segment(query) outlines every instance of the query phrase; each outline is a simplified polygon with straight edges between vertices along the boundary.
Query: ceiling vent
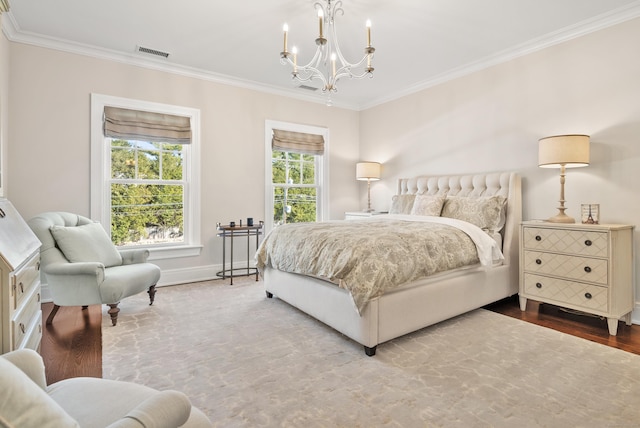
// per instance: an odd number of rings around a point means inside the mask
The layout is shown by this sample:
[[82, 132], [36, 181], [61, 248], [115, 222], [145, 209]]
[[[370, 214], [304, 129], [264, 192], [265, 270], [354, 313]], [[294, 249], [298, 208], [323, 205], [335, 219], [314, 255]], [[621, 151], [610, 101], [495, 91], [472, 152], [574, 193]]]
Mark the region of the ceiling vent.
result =
[[168, 58], [169, 54], [169, 53], [157, 50], [144, 47], [140, 46], [137, 46], [137, 52], [158, 56], [165, 58]]
[[319, 88], [306, 85], [302, 84], [303, 85], [299, 85], [298, 88], [310, 91], [317, 91]]

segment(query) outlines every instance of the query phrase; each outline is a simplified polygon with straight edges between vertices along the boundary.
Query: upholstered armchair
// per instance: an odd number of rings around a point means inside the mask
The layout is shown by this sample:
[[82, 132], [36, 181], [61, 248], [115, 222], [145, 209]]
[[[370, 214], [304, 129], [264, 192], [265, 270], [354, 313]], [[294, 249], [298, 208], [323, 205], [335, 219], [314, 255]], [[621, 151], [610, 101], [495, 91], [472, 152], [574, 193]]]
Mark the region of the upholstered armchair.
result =
[[116, 325], [119, 311], [118, 304], [123, 299], [144, 291], [148, 292], [152, 305], [155, 297], [155, 287], [160, 277], [160, 270], [156, 265], [146, 262], [149, 252], [145, 249], [134, 249], [118, 250], [111, 241], [103, 227], [90, 219], [79, 215], [66, 212], [46, 212], [32, 218], [27, 222], [42, 244], [40, 250], [41, 270], [52, 294], [54, 306], [46, 323], [51, 324], [60, 306], [81, 306], [85, 309], [88, 305], [105, 304], [111, 308], [107, 311], [111, 315], [112, 325]]
[[69, 378], [46, 386], [45, 369], [42, 357], [35, 351], [28, 349], [21, 349], [0, 356], [0, 425], [12, 427], [81, 427], [136, 428], [141, 427], [164, 428], [187, 427], [196, 428], [212, 426], [211, 421], [198, 409], [192, 406], [189, 399], [184, 393], [173, 390], [160, 391], [135, 383], [86, 377]]

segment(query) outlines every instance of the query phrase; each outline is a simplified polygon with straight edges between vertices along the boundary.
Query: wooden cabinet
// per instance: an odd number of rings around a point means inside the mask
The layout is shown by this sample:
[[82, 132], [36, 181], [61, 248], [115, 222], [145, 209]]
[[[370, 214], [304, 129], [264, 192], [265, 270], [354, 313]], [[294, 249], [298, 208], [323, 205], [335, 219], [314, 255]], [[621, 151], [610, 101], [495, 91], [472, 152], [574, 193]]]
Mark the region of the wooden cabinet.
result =
[[42, 336], [42, 324], [39, 250], [41, 243], [9, 201], [0, 197], [0, 318], [1, 352], [5, 353], [16, 349], [27, 348], [39, 350]]
[[631, 314], [634, 303], [633, 264], [633, 225], [602, 225], [562, 224], [530, 221], [522, 223], [520, 241], [520, 284], [519, 293], [521, 310], [526, 310], [527, 298], [601, 316], [607, 318], [610, 335], [617, 335], [618, 321], [622, 316], [627, 324], [631, 324]]

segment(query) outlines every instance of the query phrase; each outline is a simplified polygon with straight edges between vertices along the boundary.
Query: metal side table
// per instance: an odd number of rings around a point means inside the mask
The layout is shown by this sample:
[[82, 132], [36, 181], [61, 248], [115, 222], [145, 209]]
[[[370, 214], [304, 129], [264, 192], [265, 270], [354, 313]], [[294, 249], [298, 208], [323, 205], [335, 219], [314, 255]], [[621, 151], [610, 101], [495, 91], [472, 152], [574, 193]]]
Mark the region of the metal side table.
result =
[[[217, 236], [223, 238], [222, 244], [223, 246], [223, 257], [222, 270], [215, 274], [223, 279], [230, 278], [230, 284], [233, 285], [233, 280], [234, 276], [246, 276], [256, 274], [256, 281], [258, 281], [258, 271], [256, 267], [252, 267], [250, 263], [250, 243], [251, 237], [255, 237], [255, 249], [257, 250], [259, 246], [260, 237], [263, 233], [263, 224], [261, 221], [260, 224], [251, 226], [240, 226], [222, 225], [218, 224], [217, 229]], [[247, 243], [247, 260], [246, 267], [234, 267], [234, 238], [244, 238], [246, 237]], [[230, 265], [228, 269], [226, 265], [226, 246], [226, 241], [228, 237], [230, 241], [230, 247], [229, 251], [230, 259]]]

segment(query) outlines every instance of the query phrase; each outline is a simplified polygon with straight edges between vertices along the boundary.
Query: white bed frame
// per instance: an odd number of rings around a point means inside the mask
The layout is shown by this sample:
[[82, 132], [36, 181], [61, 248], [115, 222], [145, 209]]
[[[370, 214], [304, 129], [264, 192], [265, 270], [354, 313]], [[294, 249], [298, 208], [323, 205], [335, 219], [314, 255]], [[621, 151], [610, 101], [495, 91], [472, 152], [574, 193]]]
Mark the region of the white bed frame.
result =
[[354, 306], [348, 292], [331, 283], [316, 278], [265, 268], [264, 281], [268, 298], [275, 296], [328, 325], [364, 346], [365, 352], [369, 357], [375, 355], [377, 345], [518, 293], [518, 256], [519, 226], [522, 218], [521, 181], [518, 174], [510, 172], [484, 174], [434, 177], [427, 176], [398, 180], [398, 194], [442, 194], [475, 197], [502, 195], [507, 197], [507, 209], [503, 238], [503, 252], [505, 259], [502, 265], [489, 269], [478, 267], [439, 275], [404, 285], [370, 301], [360, 317]]

